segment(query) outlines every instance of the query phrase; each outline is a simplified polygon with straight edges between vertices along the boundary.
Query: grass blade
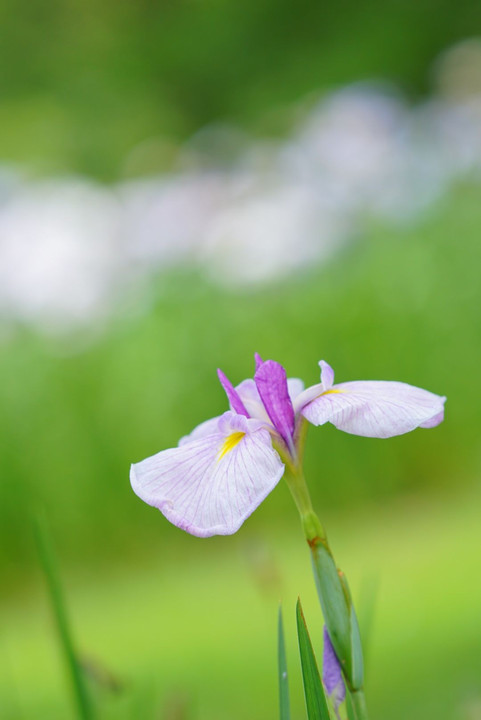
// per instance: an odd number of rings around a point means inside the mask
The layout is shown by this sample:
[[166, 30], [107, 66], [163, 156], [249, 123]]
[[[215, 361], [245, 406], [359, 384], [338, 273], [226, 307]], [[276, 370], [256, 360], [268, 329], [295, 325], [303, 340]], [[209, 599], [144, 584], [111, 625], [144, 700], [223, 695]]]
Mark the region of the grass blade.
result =
[[44, 519], [37, 516], [34, 520], [34, 530], [37, 549], [41, 565], [46, 579], [51, 605], [67, 667], [72, 682], [79, 720], [94, 720], [94, 713], [87, 690], [83, 673], [75, 652], [57, 567], [50, 536]]
[[290, 720], [290, 707], [289, 698], [288, 677], [286, 657], [284, 636], [282, 614], [282, 610], [280, 605], [279, 609], [278, 622], [278, 667], [279, 689], [279, 696], [280, 720]]
[[307, 713], [309, 720], [330, 720], [330, 715], [327, 702], [314, 653], [308, 632], [300, 601], [298, 598], [296, 610], [298, 637]]

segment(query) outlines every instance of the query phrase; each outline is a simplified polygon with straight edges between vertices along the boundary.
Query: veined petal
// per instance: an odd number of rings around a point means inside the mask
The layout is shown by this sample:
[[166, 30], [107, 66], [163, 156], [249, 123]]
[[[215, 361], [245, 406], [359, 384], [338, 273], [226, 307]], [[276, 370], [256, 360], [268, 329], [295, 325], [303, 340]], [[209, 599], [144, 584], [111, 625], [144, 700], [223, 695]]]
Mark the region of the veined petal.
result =
[[273, 489], [283, 475], [284, 467], [277, 453], [272, 447], [270, 436], [259, 421], [248, 419], [229, 411], [219, 419], [217, 432], [186, 443], [179, 447], [163, 451], [131, 467], [131, 484], [134, 491], [145, 502], [159, 509], [170, 522], [189, 533], [201, 537], [232, 534], [237, 531], [244, 521]]
[[[259, 393], [256, 383], [253, 379], [246, 379], [234, 388], [229, 388], [229, 393], [233, 390], [239, 401], [238, 407], [243, 406], [246, 416], [262, 420], [265, 425], [272, 427], [273, 423], [267, 412]], [[287, 385], [288, 395], [291, 402], [304, 391], [304, 385], [303, 381], [297, 378], [288, 378]], [[255, 356], [256, 362], [256, 367], [260, 367], [264, 362], [256, 352]], [[230, 385], [229, 381], [223, 376], [224, 380]], [[221, 378], [222, 385], [225, 387], [224, 383]], [[231, 401], [231, 407], [235, 409]]]
[[236, 386], [235, 390], [236, 390], [251, 418], [256, 418], [263, 421], [266, 424], [270, 426], [272, 425], [271, 421], [265, 409], [257, 389], [257, 387], [253, 379], [246, 379]]
[[434, 394], [423, 389], [399, 382], [373, 381], [358, 381], [338, 384], [323, 393], [303, 407], [302, 412], [306, 419], [315, 425], [321, 425], [329, 421], [339, 429], [352, 434], [369, 437], [385, 438], [406, 433], [418, 427], [433, 427], [443, 421], [443, 406], [446, 398]]
[[[271, 424], [271, 421], [264, 407], [254, 380], [250, 379], [246, 379], [236, 386], [236, 390], [244, 405], [248, 411], [250, 416], [262, 419]], [[288, 378], [287, 383], [289, 396], [292, 402], [304, 391], [304, 384], [302, 380], [297, 378]]]
[[278, 363], [272, 360], [268, 360], [262, 364], [256, 372], [254, 378], [258, 391], [268, 415], [277, 431], [289, 446], [292, 442], [292, 434], [294, 430], [295, 421], [294, 410], [289, 394], [286, 373], [284, 368]]
[[[428, 420], [420, 424], [420, 427], [427, 429], [435, 427], [441, 423], [444, 419], [444, 405], [439, 413], [435, 415]], [[442, 398], [444, 403], [447, 398]]]
[[222, 371], [219, 368], [217, 371], [218, 377], [225, 391], [232, 409], [237, 413], [246, 417], [250, 416], [237, 392], [230, 381]]

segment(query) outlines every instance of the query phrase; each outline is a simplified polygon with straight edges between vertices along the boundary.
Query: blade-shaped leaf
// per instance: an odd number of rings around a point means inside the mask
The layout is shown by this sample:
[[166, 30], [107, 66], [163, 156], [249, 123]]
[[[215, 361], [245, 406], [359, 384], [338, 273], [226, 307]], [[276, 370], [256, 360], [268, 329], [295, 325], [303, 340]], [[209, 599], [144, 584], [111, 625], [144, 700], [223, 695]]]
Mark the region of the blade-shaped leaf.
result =
[[279, 696], [280, 720], [290, 720], [290, 706], [289, 699], [288, 678], [286, 657], [282, 615], [282, 610], [279, 606], [278, 625], [278, 667], [279, 689]]
[[49, 533], [44, 518], [37, 516], [34, 520], [35, 540], [40, 561], [47, 583], [52, 609], [57, 627], [65, 660], [71, 679], [75, 696], [78, 716], [81, 720], [94, 720], [94, 711], [88, 693], [83, 672], [75, 651], [65, 605], [57, 566]]
[[330, 716], [326, 699], [316, 660], [308, 632], [300, 601], [298, 599], [296, 609], [298, 637], [307, 712], [309, 720], [330, 720]]

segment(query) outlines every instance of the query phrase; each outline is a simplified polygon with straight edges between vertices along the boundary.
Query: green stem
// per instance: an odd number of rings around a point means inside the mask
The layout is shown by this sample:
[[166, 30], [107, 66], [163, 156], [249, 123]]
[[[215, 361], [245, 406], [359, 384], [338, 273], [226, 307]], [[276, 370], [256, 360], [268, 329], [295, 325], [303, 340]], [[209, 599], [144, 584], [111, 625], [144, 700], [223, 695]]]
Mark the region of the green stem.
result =
[[368, 720], [368, 716], [366, 703], [363, 690], [359, 690], [351, 694], [352, 703], [355, 714], [356, 720]]
[[367, 720], [367, 713], [363, 690], [363, 660], [357, 620], [346, 579], [343, 574], [338, 570], [323, 527], [314, 511], [299, 459], [297, 464], [290, 463], [287, 483], [300, 514], [303, 528], [311, 553], [313, 572], [326, 626], [348, 686], [353, 696], [353, 703], [356, 713], [356, 720]]

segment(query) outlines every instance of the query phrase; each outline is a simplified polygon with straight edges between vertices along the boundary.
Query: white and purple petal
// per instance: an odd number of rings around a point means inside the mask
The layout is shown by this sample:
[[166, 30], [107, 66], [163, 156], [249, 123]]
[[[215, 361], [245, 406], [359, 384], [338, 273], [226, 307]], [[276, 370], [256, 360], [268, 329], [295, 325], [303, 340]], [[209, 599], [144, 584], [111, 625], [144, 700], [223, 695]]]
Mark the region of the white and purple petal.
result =
[[256, 418], [264, 421], [267, 425], [271, 425], [271, 421], [265, 409], [257, 389], [257, 387], [253, 379], [246, 379], [236, 386], [235, 390], [236, 390], [243, 404], [247, 410], [251, 418]]
[[315, 425], [320, 425], [330, 422], [339, 429], [352, 434], [369, 437], [386, 438], [406, 433], [418, 427], [433, 427], [441, 422], [444, 416], [443, 406], [446, 398], [407, 384], [399, 382], [373, 381], [357, 381], [338, 384], [324, 391], [302, 408], [302, 413], [307, 420]]
[[331, 388], [334, 380], [334, 372], [331, 366], [322, 359], [319, 363], [321, 370], [320, 383], [314, 385], [297, 394], [292, 398], [294, 410], [296, 414], [305, 406], [312, 401]]
[[322, 360], [318, 363], [321, 369], [320, 381], [325, 391], [329, 390], [332, 386], [334, 382], [334, 370], [326, 361]]
[[273, 489], [283, 475], [284, 466], [272, 445], [270, 435], [260, 422], [228, 411], [218, 421], [218, 429], [215, 433], [204, 436], [175, 448], [163, 451], [131, 467], [131, 484], [134, 491], [145, 502], [159, 509], [169, 521], [178, 527], [196, 536], [228, 535], [234, 533]]
[[287, 380], [288, 392], [291, 401], [293, 404], [295, 400], [304, 390], [304, 383], [301, 379], [297, 378], [288, 378]]

